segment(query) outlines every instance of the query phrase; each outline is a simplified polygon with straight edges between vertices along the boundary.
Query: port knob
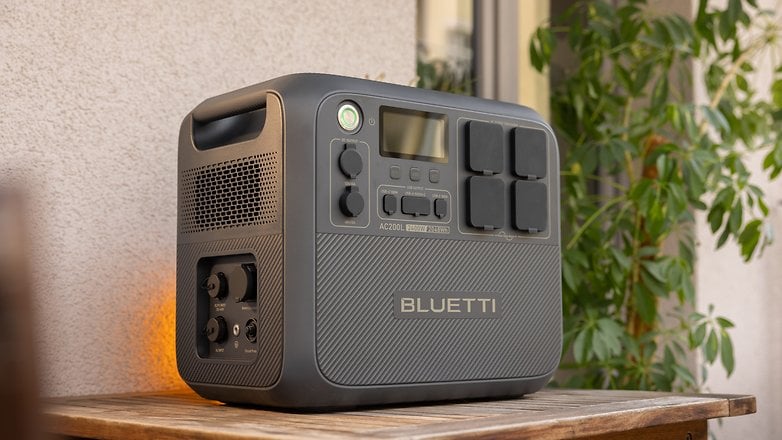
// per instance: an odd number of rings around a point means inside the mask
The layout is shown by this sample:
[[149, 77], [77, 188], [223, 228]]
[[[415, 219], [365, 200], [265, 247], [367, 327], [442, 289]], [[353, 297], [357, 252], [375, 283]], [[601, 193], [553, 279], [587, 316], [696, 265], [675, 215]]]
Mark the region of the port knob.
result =
[[345, 191], [340, 198], [340, 208], [344, 215], [351, 217], [356, 217], [361, 214], [364, 208], [364, 201], [363, 197], [359, 192], [358, 188], [354, 186], [349, 186]]
[[255, 301], [257, 296], [256, 283], [256, 269], [254, 264], [242, 264], [233, 271], [230, 276], [230, 289], [235, 300], [237, 302]]
[[205, 286], [208, 294], [211, 298], [218, 299], [225, 297], [227, 290], [227, 281], [224, 273], [218, 272], [219, 273], [214, 273], [209, 276], [206, 281]]
[[207, 323], [205, 332], [208, 340], [214, 343], [219, 343], [225, 340], [227, 333], [226, 323], [223, 317], [218, 316], [210, 319]]

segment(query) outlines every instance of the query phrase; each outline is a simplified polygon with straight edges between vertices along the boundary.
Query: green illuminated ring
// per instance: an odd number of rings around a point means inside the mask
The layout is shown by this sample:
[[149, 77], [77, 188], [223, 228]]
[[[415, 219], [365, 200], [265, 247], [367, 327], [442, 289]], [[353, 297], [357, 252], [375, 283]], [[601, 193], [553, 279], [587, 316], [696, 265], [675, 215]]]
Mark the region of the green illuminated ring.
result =
[[354, 132], [360, 127], [361, 121], [361, 115], [358, 107], [354, 104], [347, 102], [340, 105], [337, 115], [337, 119], [340, 126], [345, 132]]

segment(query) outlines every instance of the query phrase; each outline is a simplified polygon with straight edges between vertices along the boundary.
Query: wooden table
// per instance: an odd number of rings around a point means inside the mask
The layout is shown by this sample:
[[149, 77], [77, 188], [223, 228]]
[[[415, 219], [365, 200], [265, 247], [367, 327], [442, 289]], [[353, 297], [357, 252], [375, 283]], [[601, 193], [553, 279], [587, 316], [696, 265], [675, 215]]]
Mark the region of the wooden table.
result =
[[326, 413], [300, 413], [233, 407], [202, 399], [189, 391], [152, 394], [65, 398], [49, 401], [45, 410], [47, 429], [51, 433], [79, 437], [118, 439], [146, 438], [165, 439], [201, 439], [214, 438], [237, 439], [279, 439], [302, 438], [312, 439], [471, 438], [557, 439], [564, 438], [597, 439], [707, 439], [707, 419], [744, 415], [756, 412], [755, 396], [727, 395], [689, 395], [647, 392], [547, 389], [522, 398], [506, 400], [460, 402], [445, 404], [388, 407]]

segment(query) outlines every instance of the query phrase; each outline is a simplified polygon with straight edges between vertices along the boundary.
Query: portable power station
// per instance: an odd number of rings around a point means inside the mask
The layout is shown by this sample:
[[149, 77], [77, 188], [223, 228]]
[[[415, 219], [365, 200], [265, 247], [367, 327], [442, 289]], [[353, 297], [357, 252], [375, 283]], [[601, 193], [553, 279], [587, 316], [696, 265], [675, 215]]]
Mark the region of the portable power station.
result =
[[546, 384], [559, 363], [562, 333], [560, 255], [558, 147], [552, 131], [536, 112], [518, 105], [358, 79], [322, 74], [292, 74], [205, 100], [184, 118], [179, 136], [176, 355], [180, 375], [199, 395], [224, 402], [294, 408], [321, 408], [417, 401], [516, 396], [536, 391]]

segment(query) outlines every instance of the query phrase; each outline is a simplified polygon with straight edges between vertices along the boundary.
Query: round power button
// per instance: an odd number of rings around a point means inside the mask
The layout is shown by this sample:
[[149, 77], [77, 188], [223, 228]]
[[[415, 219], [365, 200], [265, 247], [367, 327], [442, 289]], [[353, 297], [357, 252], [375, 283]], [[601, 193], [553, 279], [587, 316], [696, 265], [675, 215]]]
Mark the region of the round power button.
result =
[[344, 102], [338, 107], [337, 119], [340, 126], [344, 131], [352, 133], [358, 130], [361, 124], [361, 114], [356, 104], [349, 102]]

